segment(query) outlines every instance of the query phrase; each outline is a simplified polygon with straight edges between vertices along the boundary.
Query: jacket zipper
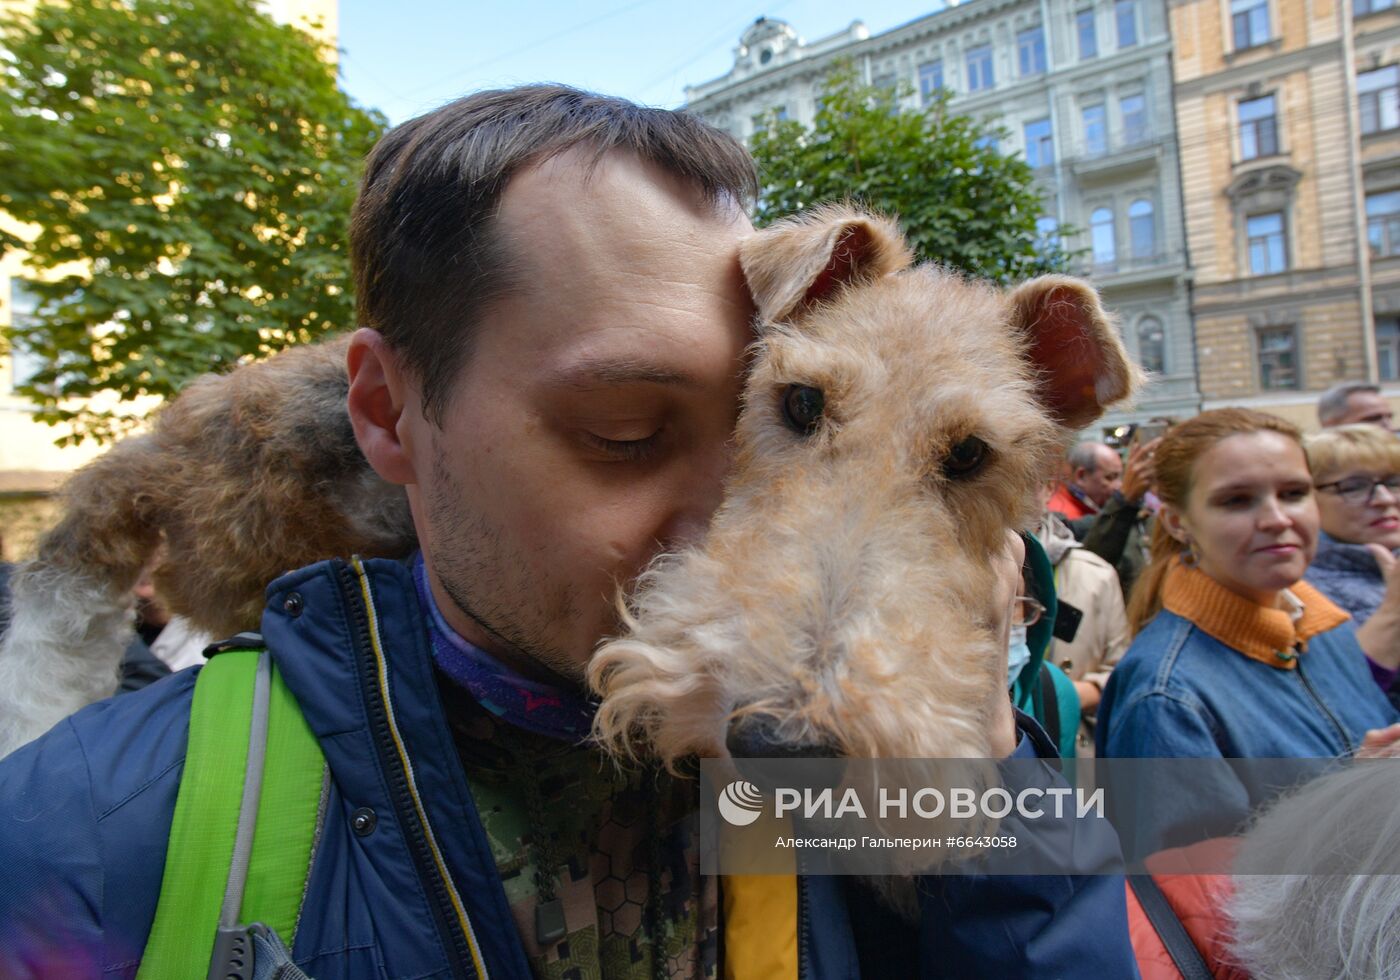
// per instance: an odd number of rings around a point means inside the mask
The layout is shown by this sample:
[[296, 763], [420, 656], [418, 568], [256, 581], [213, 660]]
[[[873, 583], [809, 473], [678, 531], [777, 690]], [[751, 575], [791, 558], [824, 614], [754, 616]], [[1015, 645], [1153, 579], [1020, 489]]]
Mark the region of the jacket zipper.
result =
[[1356, 747], [1352, 743], [1345, 730], [1331, 710], [1320, 697], [1308, 679], [1303, 668], [1303, 660], [1300, 656], [1297, 664], [1296, 671], [1305, 689], [1332, 725], [1339, 736], [1341, 743], [1349, 751], [1354, 752]]
[[798, 939], [797, 948], [799, 980], [804, 980], [812, 975], [813, 967], [809, 945], [809, 938], [811, 933], [810, 902], [803, 865], [801, 850], [796, 853], [795, 869], [798, 906]]
[[419, 878], [427, 887], [429, 906], [439, 937], [448, 956], [452, 976], [464, 980], [480, 980], [473, 964], [472, 950], [464, 931], [458, 924], [448, 885], [440, 874], [424, 824], [420, 818], [408, 777], [396, 746], [387, 707], [377, 681], [379, 666], [373, 649], [368, 612], [357, 572], [352, 566], [337, 561], [338, 583], [351, 616], [356, 671], [367, 711], [371, 736], [375, 746], [381, 770], [385, 774], [394, 806]]

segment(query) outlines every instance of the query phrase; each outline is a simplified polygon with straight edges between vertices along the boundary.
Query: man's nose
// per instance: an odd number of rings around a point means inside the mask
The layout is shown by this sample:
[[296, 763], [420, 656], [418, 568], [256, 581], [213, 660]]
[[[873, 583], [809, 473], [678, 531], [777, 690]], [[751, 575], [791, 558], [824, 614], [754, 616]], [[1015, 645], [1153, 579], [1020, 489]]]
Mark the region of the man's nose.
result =
[[723, 498], [724, 485], [733, 461], [733, 445], [727, 442], [696, 453], [689, 465], [678, 469], [675, 502], [661, 533], [661, 541], [668, 549], [695, 543], [703, 538]]

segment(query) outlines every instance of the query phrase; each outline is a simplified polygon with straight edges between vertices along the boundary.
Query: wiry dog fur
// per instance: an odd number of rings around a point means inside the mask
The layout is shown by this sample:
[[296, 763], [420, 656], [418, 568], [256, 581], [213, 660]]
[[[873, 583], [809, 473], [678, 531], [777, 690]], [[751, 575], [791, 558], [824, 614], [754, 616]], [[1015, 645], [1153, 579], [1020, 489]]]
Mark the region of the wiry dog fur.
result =
[[125, 440], [71, 477], [64, 489], [63, 519], [40, 540], [37, 558], [18, 567], [11, 580], [13, 620], [0, 646], [0, 756], [34, 737], [76, 709], [114, 692], [121, 655], [132, 637], [132, 589], [144, 567], [154, 561], [153, 583], [166, 606], [211, 634], [224, 637], [259, 624], [265, 586], [283, 572], [323, 558], [348, 554], [401, 555], [413, 549], [415, 539], [404, 491], [377, 478], [357, 448], [346, 409], [345, 340], [298, 348], [222, 376], [209, 375], [196, 381], [159, 413], [150, 433]]
[[[590, 663], [587, 677], [602, 697], [595, 736], [617, 754], [653, 756], [671, 764], [686, 756], [736, 754], [825, 754], [878, 758], [968, 758], [988, 755], [992, 698], [1004, 698], [1005, 643], [989, 626], [998, 616], [992, 557], [1005, 548], [1006, 531], [1030, 526], [1040, 485], [1074, 433], [1131, 392], [1136, 376], [1092, 288], [1066, 276], [1043, 276], [1008, 293], [931, 265], [911, 269], [909, 253], [893, 224], [840, 209], [825, 209], [759, 233], [742, 246], [741, 261], [759, 310], [759, 336], [737, 433], [737, 466], [703, 546], [658, 560], [644, 575], [625, 610], [626, 635], [602, 646]], [[817, 388], [825, 397], [825, 415], [808, 435], [784, 421], [784, 399], [793, 384]], [[966, 474], [957, 471], [973, 438], [987, 446], [983, 463]]]
[[[722, 755], [733, 723], [776, 751], [812, 748], [860, 757], [975, 757], [988, 753], [987, 723], [1005, 651], [992, 631], [994, 583], [990, 557], [1003, 547], [1005, 530], [1029, 526], [1038, 484], [1071, 436], [1132, 389], [1134, 374], [1092, 289], [1073, 279], [1046, 276], [1008, 293], [934, 267], [915, 268], [894, 225], [843, 209], [827, 209], [756, 234], [742, 249], [742, 264], [759, 309], [759, 335], [737, 435], [737, 466], [704, 547], [659, 559], [643, 577], [625, 613], [625, 636], [601, 646], [587, 673], [602, 701], [594, 732], [602, 745], [622, 757], [645, 755], [672, 764], [688, 754]], [[116, 665], [130, 636], [130, 591], [144, 565], [157, 558], [154, 583], [168, 607], [216, 635], [257, 627], [265, 585], [283, 571], [336, 554], [400, 555], [415, 545], [404, 493], [376, 478], [358, 451], [346, 414], [345, 342], [333, 340], [197, 382], [161, 412], [151, 433], [124, 442], [71, 478], [63, 519], [13, 578], [14, 621], [0, 651], [0, 756], [114, 687]], [[783, 423], [782, 400], [793, 383], [819, 388], [825, 395], [826, 414], [808, 436]], [[987, 444], [986, 462], [967, 476], [950, 472], [950, 456], [973, 436]]]

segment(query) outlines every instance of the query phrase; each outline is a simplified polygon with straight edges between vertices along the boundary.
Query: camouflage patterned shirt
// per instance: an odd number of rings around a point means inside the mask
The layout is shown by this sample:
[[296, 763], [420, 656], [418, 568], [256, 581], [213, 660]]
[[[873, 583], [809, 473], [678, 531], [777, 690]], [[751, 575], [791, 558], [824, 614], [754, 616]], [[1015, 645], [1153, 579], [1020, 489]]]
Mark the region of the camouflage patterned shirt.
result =
[[[716, 880], [698, 874], [697, 781], [648, 770], [623, 771], [592, 748], [525, 731], [484, 708], [463, 688], [439, 673], [439, 682], [457, 748], [534, 976], [583, 980], [650, 980], [655, 977], [696, 978], [716, 976], [718, 945], [718, 892]], [[536, 939], [535, 910], [540, 893], [537, 862], [543, 851], [554, 866], [553, 884], [563, 907], [566, 935], [544, 949]]]

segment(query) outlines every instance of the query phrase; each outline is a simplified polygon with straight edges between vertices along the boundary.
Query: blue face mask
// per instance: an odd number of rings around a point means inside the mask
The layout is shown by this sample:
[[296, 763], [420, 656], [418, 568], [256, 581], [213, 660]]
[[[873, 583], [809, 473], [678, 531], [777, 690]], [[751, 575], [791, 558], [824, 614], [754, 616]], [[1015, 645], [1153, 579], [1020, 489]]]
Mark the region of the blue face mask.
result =
[[1025, 626], [1012, 626], [1010, 633], [1010, 640], [1008, 650], [1008, 687], [1014, 684], [1018, 678], [1021, 671], [1031, 659], [1031, 652], [1027, 644], [1027, 631]]

